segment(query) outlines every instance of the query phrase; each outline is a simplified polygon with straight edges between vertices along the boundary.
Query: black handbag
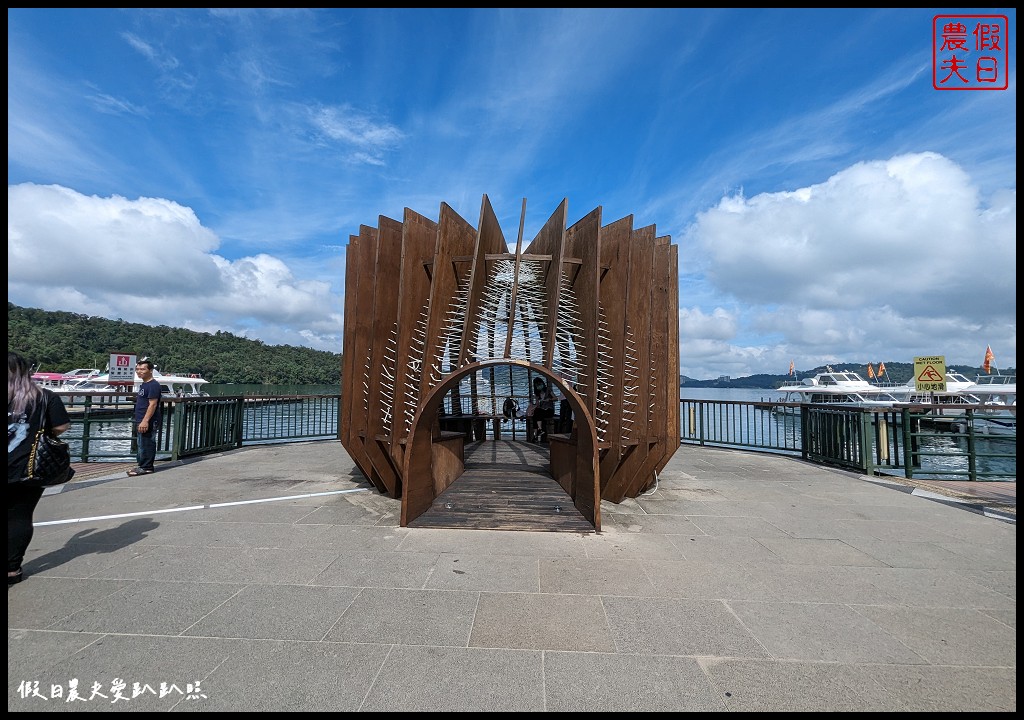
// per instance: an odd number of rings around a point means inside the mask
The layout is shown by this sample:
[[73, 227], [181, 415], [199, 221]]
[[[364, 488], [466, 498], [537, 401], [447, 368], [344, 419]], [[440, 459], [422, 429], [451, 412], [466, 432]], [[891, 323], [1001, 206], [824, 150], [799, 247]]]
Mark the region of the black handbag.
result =
[[44, 393], [41, 397], [40, 418], [40, 425], [31, 448], [26, 471], [25, 484], [47, 487], [67, 483], [76, 471], [71, 467], [70, 446], [46, 429], [46, 419], [47, 397]]

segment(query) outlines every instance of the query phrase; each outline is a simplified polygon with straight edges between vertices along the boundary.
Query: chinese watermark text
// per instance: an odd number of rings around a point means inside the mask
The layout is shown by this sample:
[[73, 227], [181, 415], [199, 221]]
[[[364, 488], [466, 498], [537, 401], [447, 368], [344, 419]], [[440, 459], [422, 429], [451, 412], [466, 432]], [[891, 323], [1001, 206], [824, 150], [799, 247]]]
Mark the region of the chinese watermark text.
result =
[[933, 87], [938, 90], [1004, 90], [1008, 88], [1009, 56], [1009, 28], [1007, 15], [936, 15], [933, 19]]
[[102, 702], [113, 704], [128, 702], [143, 696], [151, 696], [160, 699], [166, 698], [191, 700], [208, 699], [203, 691], [199, 680], [183, 684], [161, 682], [155, 685], [137, 682], [130, 683], [120, 678], [115, 678], [108, 685], [97, 681], [80, 683], [78, 678], [72, 678], [65, 684], [51, 684], [47, 687], [41, 685], [39, 681], [23, 680], [18, 684], [17, 692], [18, 698], [30, 700], [71, 703], [82, 702]]

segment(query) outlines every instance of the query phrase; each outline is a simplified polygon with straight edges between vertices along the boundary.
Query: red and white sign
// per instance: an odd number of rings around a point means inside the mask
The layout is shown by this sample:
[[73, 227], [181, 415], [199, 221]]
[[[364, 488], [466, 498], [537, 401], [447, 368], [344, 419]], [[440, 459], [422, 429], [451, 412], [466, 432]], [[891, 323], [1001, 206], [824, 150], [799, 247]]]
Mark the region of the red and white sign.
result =
[[109, 382], [113, 384], [134, 384], [135, 376], [136, 355], [128, 353], [111, 353], [108, 366], [109, 370]]

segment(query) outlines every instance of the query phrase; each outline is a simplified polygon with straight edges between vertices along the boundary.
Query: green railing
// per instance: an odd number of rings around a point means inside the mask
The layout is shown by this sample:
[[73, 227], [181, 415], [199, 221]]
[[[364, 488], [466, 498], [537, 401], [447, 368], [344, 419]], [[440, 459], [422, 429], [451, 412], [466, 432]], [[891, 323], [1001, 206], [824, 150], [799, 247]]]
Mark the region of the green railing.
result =
[[[157, 457], [164, 461], [255, 444], [337, 438], [340, 395], [296, 395], [269, 397], [226, 397], [166, 398], [162, 400], [162, 421], [157, 433]], [[126, 461], [134, 459], [137, 445], [132, 417], [134, 397], [105, 392], [85, 392], [62, 397], [72, 419], [72, 427], [63, 437], [72, 446], [73, 460], [79, 462]]]
[[681, 442], [798, 455], [809, 461], [836, 466], [867, 474], [943, 479], [997, 480], [1016, 479], [1016, 412], [997, 412], [990, 406], [959, 406], [960, 414], [949, 416], [949, 405], [904, 406], [896, 408], [865, 408], [759, 401], [681, 400]]
[[[836, 466], [867, 474], [946, 479], [992, 480], [1016, 477], [1016, 413], [993, 413], [991, 406], [965, 406], [961, 415], [940, 415], [950, 407], [937, 405], [890, 408], [859, 408], [764, 401], [681, 400], [681, 442], [796, 455], [808, 461]], [[256, 444], [339, 438], [340, 395], [297, 395], [270, 397], [215, 397], [163, 399], [163, 420], [158, 431], [158, 459], [175, 459]], [[70, 442], [75, 461], [127, 461], [135, 458], [136, 443], [131, 416], [134, 397], [97, 392], [63, 397], [72, 417], [72, 428], [64, 437]]]

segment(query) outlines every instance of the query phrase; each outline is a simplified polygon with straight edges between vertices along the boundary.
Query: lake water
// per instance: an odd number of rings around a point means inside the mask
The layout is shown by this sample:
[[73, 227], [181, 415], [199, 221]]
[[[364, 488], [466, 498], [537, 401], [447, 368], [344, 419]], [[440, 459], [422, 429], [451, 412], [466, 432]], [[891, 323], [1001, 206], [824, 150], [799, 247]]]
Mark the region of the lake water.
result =
[[235, 396], [266, 396], [340, 394], [340, 385], [273, 385], [224, 383], [226, 384], [207, 384], [202, 389], [214, 397]]
[[769, 389], [723, 388], [689, 387], [684, 385], [680, 389], [680, 395], [681, 399], [705, 400], [712, 400], [781, 402], [784, 394], [780, 391]]

